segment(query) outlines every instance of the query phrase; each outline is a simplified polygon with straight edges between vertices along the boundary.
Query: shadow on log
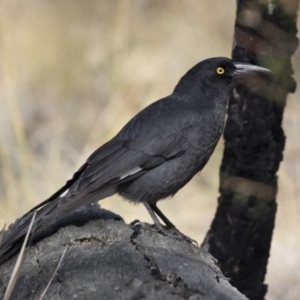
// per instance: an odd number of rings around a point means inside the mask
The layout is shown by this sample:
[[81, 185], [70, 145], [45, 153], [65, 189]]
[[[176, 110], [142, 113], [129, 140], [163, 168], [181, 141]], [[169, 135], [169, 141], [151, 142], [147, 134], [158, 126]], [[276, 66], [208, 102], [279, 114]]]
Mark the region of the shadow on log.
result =
[[[24, 264], [12, 295], [11, 299], [39, 299], [54, 272], [67, 244], [67, 252], [44, 298], [45, 299], [140, 299], [216, 299], [222, 300], [247, 299], [230, 285], [217, 266], [214, 258], [202, 249], [186, 242], [167, 237], [149, 228], [138, 225], [132, 227], [124, 223], [120, 217], [94, 204], [82, 207], [74, 212], [64, 215], [58, 220], [53, 220], [52, 224], [47, 224], [47, 230], [42, 228], [33, 236], [32, 246], [28, 248]], [[2, 299], [16, 260], [16, 256], [0, 265], [0, 298]]]

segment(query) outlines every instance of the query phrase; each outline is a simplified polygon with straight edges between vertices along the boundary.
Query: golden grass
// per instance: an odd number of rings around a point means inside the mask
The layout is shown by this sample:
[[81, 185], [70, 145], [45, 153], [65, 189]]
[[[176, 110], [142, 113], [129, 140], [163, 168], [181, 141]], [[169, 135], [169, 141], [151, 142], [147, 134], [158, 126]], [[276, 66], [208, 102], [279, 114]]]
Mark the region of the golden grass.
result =
[[[5, 0], [1, 2], [0, 19], [0, 127], [0, 228], [6, 223], [10, 223], [58, 189], [85, 160], [92, 151], [117, 133], [130, 117], [148, 104], [170, 93], [181, 76], [193, 65], [204, 58], [215, 56], [230, 56], [235, 12], [235, 1], [214, 0], [210, 1], [157, 1], [137, 0], [99, 1], [59, 0], [51, 1], [29, 0]], [[287, 138], [285, 156], [279, 172], [278, 212], [273, 241], [267, 282], [270, 286], [268, 299], [296, 299], [300, 292], [300, 244], [299, 240], [300, 216], [300, 193], [299, 128], [300, 96], [299, 91], [289, 99], [284, 118], [284, 127]], [[201, 243], [215, 212], [218, 187], [218, 175], [223, 145], [222, 140], [205, 170], [172, 199], [162, 202], [159, 206], [179, 229]], [[144, 207], [131, 205], [116, 196], [100, 202], [102, 206], [120, 214], [129, 222], [137, 218], [143, 221], [151, 221]], [[294, 56], [295, 78], [300, 80], [300, 51]]]
[[34, 222], [36, 216], [36, 212], [34, 212], [30, 223], [24, 240], [14, 267], [7, 286], [3, 300], [9, 300], [12, 293], [14, 289], [16, 283], [19, 277], [20, 271], [21, 273], [22, 266], [25, 260], [25, 255], [26, 247], [28, 244], [29, 235], [30, 235]]
[[54, 278], [58, 271], [59, 267], [60, 267], [65, 255], [67, 250], [68, 250], [68, 244], [67, 244], [63, 252], [56, 268], [53, 273], [53, 274], [48, 283], [39, 299], [40, 300], [42, 300], [46, 294]]

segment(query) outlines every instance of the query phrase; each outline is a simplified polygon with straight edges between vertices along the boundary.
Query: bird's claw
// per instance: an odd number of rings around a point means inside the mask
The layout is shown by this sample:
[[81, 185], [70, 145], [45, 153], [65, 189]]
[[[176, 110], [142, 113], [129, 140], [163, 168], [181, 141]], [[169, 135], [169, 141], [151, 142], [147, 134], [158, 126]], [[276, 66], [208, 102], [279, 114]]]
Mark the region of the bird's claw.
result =
[[197, 241], [180, 232], [177, 228], [173, 227], [166, 229], [164, 229], [162, 233], [167, 236], [173, 237], [174, 238], [178, 240], [184, 240], [188, 242], [197, 246], [198, 247], [199, 245]]
[[140, 220], [136, 220], [130, 223], [131, 226], [134, 230], [136, 236], [140, 233], [140, 229], [143, 228], [144, 230], [148, 230], [154, 232], [159, 232], [164, 235], [170, 237], [174, 238], [178, 240], [184, 240], [188, 242], [197, 246], [198, 247], [199, 245], [197, 241], [180, 232], [177, 228], [173, 227], [163, 227], [162, 225], [158, 227], [154, 224], [151, 224], [153, 225], [146, 223], [138, 221]]

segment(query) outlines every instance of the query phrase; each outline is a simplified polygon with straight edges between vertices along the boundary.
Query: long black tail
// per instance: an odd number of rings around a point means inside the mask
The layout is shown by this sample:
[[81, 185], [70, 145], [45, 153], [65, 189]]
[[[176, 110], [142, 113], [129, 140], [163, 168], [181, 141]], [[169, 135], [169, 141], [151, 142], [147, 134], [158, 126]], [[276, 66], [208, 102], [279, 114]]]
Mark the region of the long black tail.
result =
[[73, 195], [69, 196], [61, 195], [57, 197], [57, 192], [51, 197], [51, 201], [48, 199], [39, 205], [45, 204], [40, 208], [38, 205], [39, 210], [31, 211], [18, 220], [12, 225], [9, 228], [4, 234], [4, 238], [2, 243], [0, 246], [0, 264], [17, 252], [21, 247], [28, 230], [34, 212], [36, 211], [36, 215], [31, 232], [34, 233], [34, 238], [41, 233], [43, 236], [42, 232], [36, 234], [37, 229], [43, 226], [42, 231], [47, 231], [50, 223], [57, 222], [56, 218], [60, 218], [65, 213], [86, 204], [98, 201], [114, 194], [116, 191], [114, 186], [101, 189], [94, 194], [84, 195]]
[[81, 175], [87, 167], [87, 162], [84, 165], [80, 167], [78, 171], [73, 175], [72, 179], [68, 180], [65, 185], [50, 197], [36, 206], [10, 226], [8, 230], [4, 233], [4, 237], [2, 242], [0, 246], [0, 264], [4, 261], [10, 257], [19, 250], [25, 237], [34, 212], [37, 211], [33, 228], [32, 232], [38, 229], [50, 216], [53, 217], [52, 211], [54, 211], [57, 207], [59, 202], [63, 200], [61, 196], [63, 193], [69, 190]]
[[[17, 252], [21, 247], [24, 239], [28, 230], [34, 211], [31, 211], [18, 220], [13, 224], [9, 228], [4, 234], [3, 240], [0, 246], [0, 264]], [[37, 211], [33, 226], [31, 232], [35, 231], [50, 217], [46, 215], [51, 211], [51, 210], [58, 200], [53, 200], [52, 198], [53, 202], [49, 203]]]

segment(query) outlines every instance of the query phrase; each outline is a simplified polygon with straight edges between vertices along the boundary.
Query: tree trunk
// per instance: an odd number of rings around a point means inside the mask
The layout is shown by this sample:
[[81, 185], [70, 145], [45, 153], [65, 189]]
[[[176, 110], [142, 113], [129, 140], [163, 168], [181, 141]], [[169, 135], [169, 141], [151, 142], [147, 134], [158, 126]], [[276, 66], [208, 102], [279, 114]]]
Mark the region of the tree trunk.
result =
[[281, 125], [287, 94], [295, 91], [296, 84], [292, 76], [293, 72], [291, 62], [291, 57], [294, 53], [298, 45], [296, 22], [299, 0], [238, 0], [232, 57], [234, 61], [247, 62], [269, 68], [273, 73], [270, 78], [254, 78], [239, 85], [229, 103], [228, 114], [224, 135], [225, 141], [225, 148], [220, 173], [220, 192], [217, 211], [203, 245], [219, 262], [224, 275], [230, 278], [230, 282], [249, 298], [255, 300], [264, 299], [268, 287], [264, 283], [272, 236], [276, 211], [277, 178], [276, 173], [283, 156], [285, 137]]

